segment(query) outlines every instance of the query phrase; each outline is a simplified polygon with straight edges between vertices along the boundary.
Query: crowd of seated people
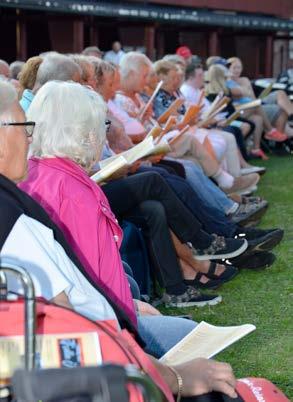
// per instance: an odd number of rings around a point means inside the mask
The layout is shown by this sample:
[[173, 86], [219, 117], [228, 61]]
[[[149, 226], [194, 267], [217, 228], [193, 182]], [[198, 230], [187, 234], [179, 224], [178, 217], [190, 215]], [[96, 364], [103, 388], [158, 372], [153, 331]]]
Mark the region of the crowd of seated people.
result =
[[[162, 291], [160, 302], [172, 308], [212, 306], [221, 302], [223, 296], [209, 292], [234, 279], [240, 269], [255, 269], [272, 265], [276, 256], [270, 251], [282, 240], [283, 232], [280, 228], [262, 229], [255, 227], [269, 206], [267, 201], [252, 195], [265, 169], [251, 165], [247, 160], [246, 137], [252, 133], [254, 140], [253, 154], [265, 157], [259, 146], [264, 129], [267, 140], [286, 141], [291, 134], [292, 107], [282, 92], [267, 96], [265, 104], [229, 120], [238, 103], [255, 99], [249, 81], [241, 77], [240, 59], [235, 58], [225, 61], [216, 57], [208, 62], [208, 83], [205, 79], [203, 64], [184, 49], [153, 63], [144, 55], [137, 52], [122, 54], [118, 64], [102, 59], [98, 48], [90, 47], [81, 54], [64, 55], [52, 51], [28, 59], [25, 63], [15, 62], [11, 66], [0, 60], [0, 193], [1, 203], [0, 256], [14, 259], [31, 274], [36, 290], [36, 295], [72, 309], [93, 320], [117, 319], [121, 327], [140, 336], [144, 343], [144, 350], [152, 356], [155, 364], [174, 394], [178, 391], [174, 371], [184, 379], [183, 394], [188, 397], [217, 389], [234, 397], [235, 378], [229, 365], [201, 359], [170, 369], [156, 360], [197, 326], [195, 321], [163, 315], [142, 296], [133, 272], [139, 272], [141, 266], [129, 267], [122, 259], [119, 251], [123, 238], [122, 222], [128, 221], [138, 227], [147, 250], [153, 286], [158, 282]], [[148, 136], [153, 127], [160, 127], [160, 138], [169, 144], [169, 149], [158, 155], [148, 156], [120, 168], [98, 185], [91, 177], [107, 159], [132, 149]], [[226, 95], [225, 107], [207, 119], [212, 103]], [[170, 126], [159, 120], [179, 98], [181, 104], [169, 114]], [[186, 110], [197, 105], [197, 114], [185, 125]], [[11, 282], [11, 290], [19, 291], [16, 283]], [[153, 94], [160, 81], [160, 89]]]

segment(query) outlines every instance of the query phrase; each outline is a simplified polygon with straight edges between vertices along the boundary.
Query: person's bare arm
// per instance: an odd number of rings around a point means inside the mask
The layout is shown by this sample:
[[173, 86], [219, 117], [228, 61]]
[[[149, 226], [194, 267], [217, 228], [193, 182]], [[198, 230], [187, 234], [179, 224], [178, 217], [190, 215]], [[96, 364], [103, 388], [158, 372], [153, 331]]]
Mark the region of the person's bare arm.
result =
[[244, 87], [246, 91], [248, 91], [250, 98], [251, 96], [254, 100], [256, 98], [255, 95], [251, 82], [247, 77], [240, 77], [239, 79], [239, 83], [243, 89]]
[[63, 291], [52, 299], [49, 301], [51, 302], [58, 305], [62, 307], [68, 308], [73, 310], [73, 307], [70, 302], [68, 298], [68, 297], [64, 291]]
[[[236, 398], [237, 394], [235, 390], [236, 382], [231, 366], [229, 364], [217, 362], [213, 360], [199, 358], [183, 364], [172, 367], [180, 374], [183, 380], [183, 396], [195, 396], [202, 395], [209, 392], [216, 391], [224, 393], [232, 398]], [[170, 388], [173, 394], [177, 395], [178, 387], [177, 378], [173, 372], [165, 365], [161, 363], [156, 359], [151, 356], [149, 356], [152, 361]]]

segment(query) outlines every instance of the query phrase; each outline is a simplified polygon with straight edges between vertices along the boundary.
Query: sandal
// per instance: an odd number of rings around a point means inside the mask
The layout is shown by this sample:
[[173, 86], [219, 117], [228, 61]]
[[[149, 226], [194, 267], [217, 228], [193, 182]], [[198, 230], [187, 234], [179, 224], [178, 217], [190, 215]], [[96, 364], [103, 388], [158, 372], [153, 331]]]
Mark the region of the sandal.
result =
[[[190, 280], [184, 280], [184, 283], [189, 286], [196, 287], [194, 288], [211, 289], [215, 289], [222, 285], [224, 282], [223, 280], [217, 279], [211, 279], [207, 277], [208, 276], [202, 273], [197, 273], [194, 279]], [[201, 282], [201, 278], [204, 277], [204, 276], [209, 279], [206, 283]]]
[[262, 149], [252, 149], [250, 152], [253, 157], [260, 158], [263, 160], [268, 160], [269, 158], [263, 151]]
[[210, 279], [216, 280], [220, 280], [222, 282], [228, 282], [238, 274], [238, 269], [233, 266], [226, 266], [224, 271], [219, 275], [217, 275], [215, 274], [217, 266], [217, 263], [212, 261], [211, 260], [210, 266], [208, 272], [204, 275], [206, 276]]

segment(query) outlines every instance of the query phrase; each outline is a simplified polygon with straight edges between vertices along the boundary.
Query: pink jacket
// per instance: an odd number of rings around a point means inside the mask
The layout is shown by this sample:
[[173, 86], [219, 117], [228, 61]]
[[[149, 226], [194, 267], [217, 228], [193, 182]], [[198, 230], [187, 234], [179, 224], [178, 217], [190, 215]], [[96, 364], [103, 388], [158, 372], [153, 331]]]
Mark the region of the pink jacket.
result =
[[52, 219], [63, 231], [67, 240], [92, 279], [100, 284], [111, 298], [124, 309], [132, 321], [136, 323], [136, 316], [129, 286], [123, 267], [119, 251], [123, 233], [109, 206], [108, 200], [98, 185], [93, 182], [82, 168], [71, 160], [63, 158], [31, 158], [29, 162], [29, 176], [27, 180], [20, 184], [21, 188], [28, 193], [45, 208]]

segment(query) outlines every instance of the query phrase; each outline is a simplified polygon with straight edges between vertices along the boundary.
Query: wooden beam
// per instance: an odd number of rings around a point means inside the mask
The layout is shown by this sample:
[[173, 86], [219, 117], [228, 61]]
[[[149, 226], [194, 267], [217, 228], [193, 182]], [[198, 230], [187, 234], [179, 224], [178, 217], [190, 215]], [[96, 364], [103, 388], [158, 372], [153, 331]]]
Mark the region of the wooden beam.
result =
[[154, 60], [155, 56], [155, 27], [153, 26], [147, 26], [145, 27], [144, 40], [144, 45], [146, 49], [146, 55], [152, 60]]
[[214, 31], [209, 34], [209, 56], [214, 56], [219, 55], [220, 51], [219, 50], [219, 45], [218, 32], [216, 31]]
[[75, 53], [79, 53], [83, 50], [84, 46], [84, 24], [83, 20], [74, 20], [73, 23], [73, 50]]
[[267, 77], [271, 77], [272, 75], [272, 67], [273, 49], [273, 35], [267, 35], [266, 40], [265, 59], [265, 76]]
[[19, 9], [17, 9], [16, 12], [16, 59], [19, 60], [26, 61], [27, 59], [27, 34], [26, 23], [25, 19], [22, 19], [21, 13]]

